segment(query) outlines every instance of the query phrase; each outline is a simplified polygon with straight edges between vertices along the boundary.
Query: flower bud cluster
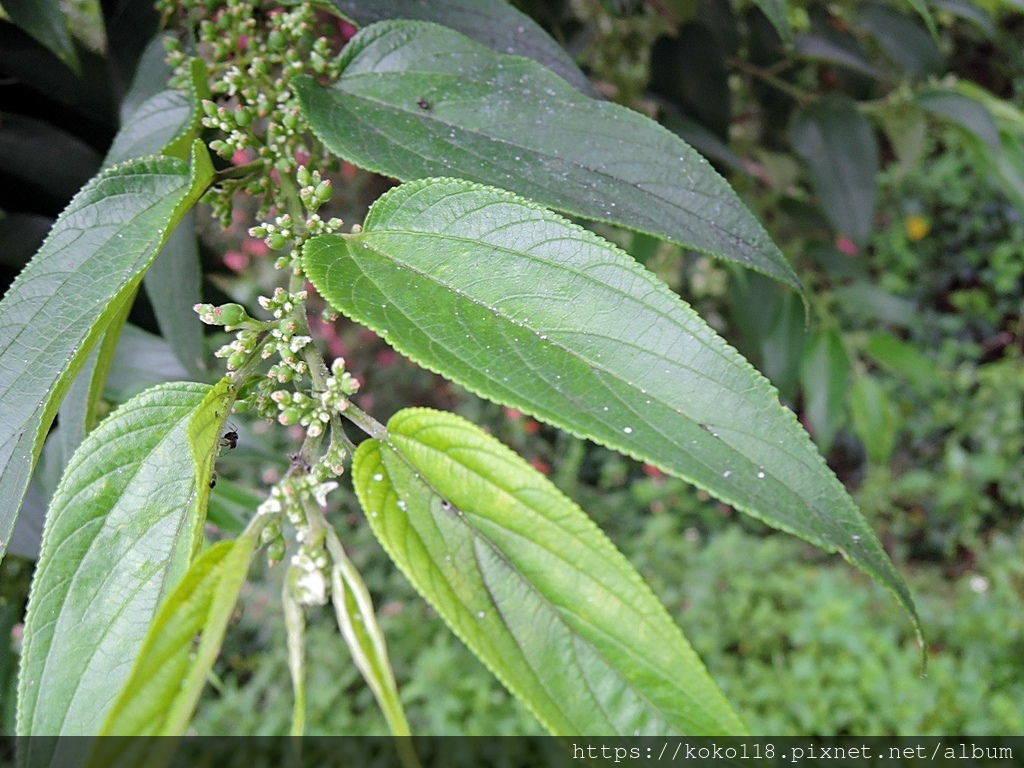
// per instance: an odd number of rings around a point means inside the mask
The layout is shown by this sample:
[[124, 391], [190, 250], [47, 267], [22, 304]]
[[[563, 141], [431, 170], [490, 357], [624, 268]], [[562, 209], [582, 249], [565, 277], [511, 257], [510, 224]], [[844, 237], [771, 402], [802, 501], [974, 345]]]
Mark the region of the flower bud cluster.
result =
[[[327, 495], [339, 486], [337, 482], [324, 476], [325, 465], [323, 460], [301, 472], [291, 472], [272, 488], [270, 495], [258, 508], [257, 514], [270, 517], [261, 534], [262, 542], [268, 546], [268, 559], [272, 565], [283, 560], [285, 548], [282, 532], [283, 523], [286, 519], [296, 530], [297, 552], [292, 556], [287, 576], [291, 581], [292, 591], [303, 605], [323, 605], [329, 594], [329, 584], [326, 574], [331, 562], [324, 548], [324, 535], [322, 529], [312, 524], [307, 514], [307, 505], [315, 503], [320, 508], [325, 507]], [[328, 452], [339, 470], [343, 467], [344, 449], [333, 444]]]
[[[220, 133], [210, 144], [211, 149], [231, 162], [241, 153], [264, 160], [266, 172], [254, 180], [225, 182], [219, 189], [219, 204], [213, 204], [219, 213], [230, 208], [230, 196], [239, 187], [263, 198], [263, 212], [282, 202], [280, 186], [274, 182], [272, 172], [293, 173], [297, 155], [310, 155], [309, 129], [303, 117], [293, 85], [295, 76], [312, 75], [333, 80], [340, 76], [340, 56], [333, 52], [329, 39], [318, 34], [322, 23], [326, 32], [329, 25], [317, 19], [314, 2], [268, 4], [262, 0], [223, 0], [214, 4], [203, 0], [159, 0], [158, 5], [166, 16], [180, 11], [182, 18], [196, 19], [194, 49], [203, 57], [209, 71], [211, 99], [203, 102], [202, 124]], [[172, 39], [168, 43], [168, 60], [175, 69], [174, 85], [184, 86], [189, 77], [188, 58], [180, 41]], [[318, 154], [318, 161], [326, 162], [326, 155]]]

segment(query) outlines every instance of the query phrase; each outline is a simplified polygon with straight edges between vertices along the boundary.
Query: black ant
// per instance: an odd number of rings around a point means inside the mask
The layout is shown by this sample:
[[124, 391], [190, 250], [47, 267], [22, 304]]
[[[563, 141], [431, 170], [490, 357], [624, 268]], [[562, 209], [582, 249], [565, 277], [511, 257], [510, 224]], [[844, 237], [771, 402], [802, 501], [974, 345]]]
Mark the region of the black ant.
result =
[[225, 432], [221, 438], [220, 443], [220, 447], [225, 447], [229, 450], [236, 448], [239, 436], [237, 429], [234, 425], [229, 422], [229, 431]]

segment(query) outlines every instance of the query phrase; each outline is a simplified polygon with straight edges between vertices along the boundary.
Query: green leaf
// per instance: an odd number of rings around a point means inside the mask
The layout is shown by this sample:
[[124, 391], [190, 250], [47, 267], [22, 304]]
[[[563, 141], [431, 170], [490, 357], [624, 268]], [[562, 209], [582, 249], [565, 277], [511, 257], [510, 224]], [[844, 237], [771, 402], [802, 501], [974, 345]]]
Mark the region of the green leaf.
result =
[[176, 226], [144, 277], [144, 285], [162, 334], [181, 363], [192, 377], [203, 378], [207, 377], [202, 326], [197, 321], [193, 306], [201, 301], [202, 272], [193, 211], [188, 211]]
[[1000, 150], [1000, 138], [998, 128], [992, 115], [981, 102], [961, 94], [935, 89], [929, 89], [914, 95], [916, 104], [929, 112], [952, 121], [965, 129], [982, 142], [997, 155]]
[[500, 53], [529, 57], [555, 72], [579, 90], [592, 96], [597, 95], [597, 91], [578, 67], [572, 57], [531, 18], [503, 0], [448, 0], [442, 3], [426, 3], [419, 0], [331, 0], [332, 4], [344, 15], [360, 27], [392, 18], [433, 22], [448, 27]]
[[358, 236], [320, 236], [307, 243], [303, 258], [306, 274], [329, 304], [379, 333], [398, 351], [495, 402], [518, 408], [554, 425], [653, 464], [776, 526], [843, 555], [894, 591], [913, 616], [912, 599], [867, 524], [791, 412], [780, 405], [775, 389], [673, 292], [616, 247], [552, 213], [510, 193], [453, 179], [435, 179], [405, 184], [377, 200]]
[[200, 536], [208, 493], [209, 466], [218, 444], [219, 428], [230, 406], [231, 391], [225, 381], [217, 388], [189, 382], [164, 385], [147, 391], [120, 407], [87, 437], [71, 461], [52, 499], [26, 618], [19, 691], [18, 732], [23, 735], [94, 735], [103, 723], [140, 650], [159, 605], [186, 570]]
[[9, 176], [26, 185], [43, 190], [57, 208], [65, 204], [96, 172], [100, 165], [101, 157], [95, 150], [76, 136], [42, 120], [5, 111], [0, 122], [0, 165]]
[[191, 59], [191, 71], [192, 79], [186, 92], [174, 90], [163, 90], [143, 101], [124, 123], [114, 140], [104, 162], [105, 168], [130, 159], [160, 153], [186, 160], [200, 127], [199, 94], [204, 87], [207, 76], [204, 64], [199, 58]]
[[[253, 555], [258, 545], [261, 525], [252, 525], [236, 540], [219, 542], [198, 558], [160, 609], [151, 627], [130, 677], [101, 731], [100, 735], [159, 735], [170, 736], [183, 734], [193, 713], [203, 686], [217, 656]], [[104, 740], [100, 745], [116, 750], [120, 740]]]
[[809, 107], [802, 108], [796, 115], [792, 126], [791, 139], [794, 150], [808, 163], [814, 188], [822, 208], [837, 229], [860, 246], [864, 245], [872, 230], [878, 166], [878, 151], [871, 125], [849, 98], [838, 96], [826, 96]]
[[928, 127], [925, 114], [920, 109], [910, 109], [904, 104], [886, 105], [875, 113], [880, 125], [895, 153], [899, 166], [900, 177], [904, 176], [913, 169], [924, 154]]
[[933, 391], [939, 379], [939, 371], [936, 365], [913, 344], [901, 340], [887, 333], [880, 332], [871, 334], [863, 350], [874, 362], [898, 376], [905, 378], [911, 386], [919, 395], [926, 396]]
[[819, 35], [802, 34], [796, 37], [794, 44], [794, 49], [796, 53], [806, 58], [817, 61], [822, 61], [861, 73], [873, 78], [879, 78], [879, 72], [858, 49], [843, 45], [838, 42]]
[[987, 37], [991, 39], [996, 37], [996, 27], [988, 10], [969, 0], [932, 0], [935, 6], [956, 16], [971, 22]]
[[804, 353], [800, 368], [801, 384], [804, 395], [804, 406], [811, 430], [821, 451], [827, 454], [846, 415], [846, 398], [850, 365], [841, 334], [835, 329], [816, 333]]
[[74, 44], [64, 18], [60, 0], [3, 0], [0, 4], [12, 21], [55, 55], [76, 73], [80, 73], [80, 64]]
[[851, 392], [851, 411], [854, 430], [863, 443], [869, 458], [875, 464], [883, 465], [887, 463], [894, 447], [897, 424], [895, 412], [885, 391], [874, 377], [868, 376], [859, 376], [854, 382]]
[[459, 416], [425, 409], [406, 409], [391, 418], [385, 440], [366, 440], [355, 453], [352, 478], [360, 501], [378, 538], [411, 581], [459, 636], [554, 735], [607, 734], [629, 735], [704, 734], [742, 734], [743, 727], [674, 622], [635, 570], [586, 514], [512, 451]]
[[913, 78], [918, 79], [941, 74], [945, 65], [943, 57], [932, 36], [911, 17], [901, 13], [889, 6], [874, 2], [865, 2], [857, 6], [856, 17], [857, 23], [869, 31], [892, 61]]
[[142, 104], [150, 98], [167, 89], [169, 81], [173, 74], [173, 69], [166, 61], [166, 53], [165, 39], [170, 35], [166, 33], [156, 36], [148, 43], [139, 58], [134, 76], [130, 86], [121, 101], [120, 108], [121, 124], [126, 123]]
[[927, 0], [904, 0], [918, 15], [924, 23], [932, 39], [937, 41], [938, 37], [938, 30], [934, 15], [929, 6]]
[[0, 325], [5, 331], [0, 346], [0, 549], [2, 555], [40, 447], [65, 392], [99, 337], [135, 291], [142, 276], [174, 225], [205, 191], [214, 172], [204, 148], [197, 144], [190, 175], [188, 165], [175, 158], [154, 158], [132, 162], [102, 173], [80, 192], [58, 219], [42, 248], [10, 287], [0, 304]]
[[314, 131], [333, 152], [362, 167], [404, 180], [449, 175], [503, 187], [555, 209], [641, 231], [736, 262], [799, 288], [799, 283], [789, 263], [726, 182], [697, 152], [650, 119], [617, 105], [588, 98], [530, 59], [497, 54], [453, 31], [423, 22], [384, 22], [363, 30], [347, 45], [344, 70], [338, 84], [328, 89], [307, 78], [296, 82], [303, 109]]
[[45, 239], [54, 222], [52, 218], [43, 215], [28, 213], [0, 213], [0, 264], [16, 269], [23, 268]]
[[782, 41], [788, 45], [793, 42], [793, 33], [789, 22], [788, 7], [786, 0], [753, 0], [753, 4], [757, 6], [772, 23], [779, 35]]

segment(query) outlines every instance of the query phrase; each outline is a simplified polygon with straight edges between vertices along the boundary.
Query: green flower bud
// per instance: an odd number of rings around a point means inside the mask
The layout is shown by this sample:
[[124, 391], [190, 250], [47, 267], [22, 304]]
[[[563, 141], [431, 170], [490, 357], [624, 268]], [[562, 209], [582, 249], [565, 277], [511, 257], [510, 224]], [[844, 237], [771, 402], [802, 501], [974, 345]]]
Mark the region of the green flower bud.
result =
[[229, 326], [237, 326], [251, 319], [248, 315], [244, 307], [238, 304], [232, 303], [219, 306], [221, 320], [224, 325]]
[[268, 564], [275, 565], [283, 560], [285, 555], [285, 543], [283, 538], [277, 538], [267, 546], [267, 556]]
[[276, 232], [270, 235], [267, 239], [267, 243], [270, 248], [274, 250], [280, 250], [286, 247], [288, 241], [286, 237], [280, 233]]

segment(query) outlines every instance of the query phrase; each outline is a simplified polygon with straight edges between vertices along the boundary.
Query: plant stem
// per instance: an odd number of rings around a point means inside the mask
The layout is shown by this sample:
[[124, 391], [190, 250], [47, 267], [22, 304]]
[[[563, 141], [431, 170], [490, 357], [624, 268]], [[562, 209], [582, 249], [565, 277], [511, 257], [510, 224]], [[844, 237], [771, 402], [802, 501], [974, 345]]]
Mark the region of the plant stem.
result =
[[804, 107], [814, 101], [813, 96], [802, 89], [780, 78], [770, 71], [737, 57], [729, 57], [726, 62], [730, 66], [740, 70], [759, 79], [790, 96]]

